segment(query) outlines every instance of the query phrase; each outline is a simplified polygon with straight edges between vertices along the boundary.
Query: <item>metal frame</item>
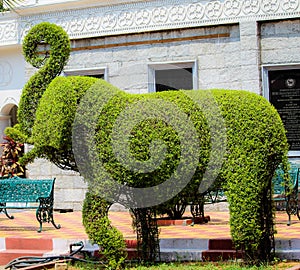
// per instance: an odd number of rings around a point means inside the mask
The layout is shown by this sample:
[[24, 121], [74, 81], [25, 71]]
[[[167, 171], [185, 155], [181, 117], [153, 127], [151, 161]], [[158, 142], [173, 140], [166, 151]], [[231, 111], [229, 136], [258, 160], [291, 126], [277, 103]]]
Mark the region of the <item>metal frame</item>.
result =
[[[8, 214], [7, 209], [36, 209], [36, 218], [40, 225], [38, 231], [38, 232], [42, 232], [42, 224], [46, 222], [51, 223], [56, 229], [60, 229], [60, 224], [56, 225], [54, 221], [53, 213], [54, 197], [54, 187], [55, 179], [50, 179], [34, 180], [30, 179], [22, 178], [16, 176], [14, 177], [0, 180], [0, 212], [4, 212], [6, 216], [10, 219], [14, 219], [14, 216]], [[7, 203], [24, 203], [26, 204], [21, 206], [17, 205], [7, 205]], [[31, 203], [36, 203], [39, 205], [34, 205]]]

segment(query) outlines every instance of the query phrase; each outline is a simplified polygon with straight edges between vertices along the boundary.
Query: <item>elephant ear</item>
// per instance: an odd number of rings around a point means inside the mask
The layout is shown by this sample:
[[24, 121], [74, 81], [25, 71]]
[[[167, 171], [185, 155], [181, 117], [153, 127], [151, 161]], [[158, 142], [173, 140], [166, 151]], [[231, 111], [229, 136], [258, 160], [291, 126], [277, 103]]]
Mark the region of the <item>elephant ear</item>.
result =
[[94, 78], [78, 76], [72, 76], [70, 77], [57, 77], [52, 81], [43, 95], [36, 113], [36, 119], [33, 128], [32, 137], [35, 148], [49, 147], [61, 151], [69, 151], [72, 147], [72, 127], [77, 107], [81, 97], [90, 87], [98, 81], [98, 79]]
[[[73, 152], [72, 139], [72, 135], [75, 116], [82, 97], [86, 94], [88, 90], [92, 91], [95, 87], [99, 89], [100, 92], [102, 88], [109, 89], [113, 87], [116, 92], [123, 92], [102, 79], [98, 79], [90, 77], [78, 76], [70, 76], [68, 77], [58, 77], [53, 80], [48, 87], [41, 98], [39, 106], [36, 113], [36, 119], [32, 131], [32, 141], [34, 145], [31, 155], [34, 153], [34, 157], [39, 157], [46, 158], [62, 169], [71, 169], [77, 171], [77, 168]], [[95, 99], [100, 97], [94, 96]], [[33, 160], [31, 156], [29, 160]]]

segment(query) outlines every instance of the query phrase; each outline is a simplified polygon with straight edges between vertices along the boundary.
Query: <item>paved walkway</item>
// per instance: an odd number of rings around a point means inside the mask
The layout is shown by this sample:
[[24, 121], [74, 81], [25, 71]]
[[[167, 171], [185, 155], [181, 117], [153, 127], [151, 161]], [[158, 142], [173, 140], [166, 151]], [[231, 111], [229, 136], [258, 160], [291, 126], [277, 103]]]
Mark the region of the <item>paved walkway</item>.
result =
[[[54, 218], [57, 224], [61, 224], [61, 229], [57, 230], [50, 224], [44, 224], [42, 233], [37, 233], [38, 223], [35, 217], [35, 211], [28, 210], [13, 213], [15, 218], [12, 220], [8, 219], [3, 213], [0, 213], [0, 238], [14, 237], [29, 238], [52, 238], [75, 239], [88, 239], [83, 226], [81, 212], [76, 212], [64, 213], [54, 212]], [[206, 212], [206, 215], [209, 215], [211, 220], [205, 224], [197, 224], [193, 226], [183, 226], [181, 225], [160, 227], [160, 238], [200, 238], [204, 239], [221, 238], [230, 238], [229, 219], [229, 214], [226, 210], [221, 212]], [[275, 236], [276, 239], [300, 239], [300, 222], [296, 216], [292, 216], [292, 226], [286, 226], [287, 216], [285, 212], [276, 212], [276, 225], [277, 233]], [[131, 218], [129, 212], [108, 212], [113, 225], [121, 231], [126, 239], [135, 239], [135, 234], [131, 226]]]
[[[14, 238], [25, 238], [32, 242], [32, 239], [52, 239], [51, 243], [54, 242], [58, 244], [62, 242], [67, 243], [66, 248], [73, 242], [81, 240], [87, 243], [88, 237], [82, 224], [82, 217], [81, 212], [74, 212], [64, 213], [54, 212], [54, 216], [56, 223], [61, 225], [61, 229], [56, 229], [50, 224], [44, 224], [42, 233], [38, 233], [37, 230], [39, 228], [38, 223], [35, 217], [35, 211], [29, 210], [24, 211], [18, 211], [13, 213], [15, 218], [12, 220], [8, 219], [3, 213], [0, 213], [0, 250], [5, 248], [5, 241], [20, 241]], [[204, 243], [206, 250], [209, 239], [215, 239], [230, 238], [229, 217], [228, 211], [206, 211], [206, 215], [210, 216], [210, 221], [207, 223], [190, 226], [176, 225], [160, 227], [160, 238], [164, 241], [167, 246], [171, 243], [175, 242], [186, 243], [188, 246], [195, 242], [197, 246]], [[300, 258], [300, 222], [294, 215], [292, 218], [292, 225], [287, 227], [287, 216], [285, 212], [276, 212], [276, 227], [277, 233], [274, 240], [279, 240], [284, 250], [282, 255], [287, 254], [289, 259]], [[135, 239], [136, 235], [131, 226], [132, 222], [129, 212], [108, 212], [113, 225], [121, 231], [126, 239]], [[59, 252], [58, 245], [53, 249]], [[0, 266], [0, 270], [4, 267]]]

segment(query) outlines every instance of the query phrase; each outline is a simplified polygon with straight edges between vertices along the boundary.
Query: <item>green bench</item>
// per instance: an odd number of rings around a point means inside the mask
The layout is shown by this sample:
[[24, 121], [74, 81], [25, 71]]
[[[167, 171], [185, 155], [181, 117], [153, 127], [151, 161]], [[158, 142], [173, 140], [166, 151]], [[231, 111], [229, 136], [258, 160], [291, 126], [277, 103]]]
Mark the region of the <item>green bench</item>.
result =
[[288, 183], [285, 182], [283, 176], [284, 172], [280, 167], [277, 169], [275, 175], [272, 180], [273, 184], [273, 191], [274, 189], [273, 197], [276, 209], [277, 210], [285, 210], [288, 215], [288, 220], [287, 225], [291, 225], [291, 215], [296, 215], [300, 221], [299, 205], [298, 192], [300, 172], [300, 164], [290, 163], [291, 167], [289, 171], [290, 178], [290, 182]]
[[[291, 215], [296, 215], [300, 221], [299, 197], [298, 199], [299, 194], [298, 187], [299, 189], [300, 168], [300, 164], [290, 162], [290, 169], [289, 173], [290, 177], [290, 183], [285, 183], [283, 176], [284, 172], [280, 167], [276, 170], [275, 175], [272, 180], [273, 184], [273, 199], [275, 204], [276, 210], [282, 211], [283, 210], [287, 212], [288, 216], [288, 220], [287, 225], [291, 225]], [[227, 201], [224, 190], [220, 189], [212, 189], [214, 190], [209, 190], [199, 197], [197, 202], [192, 202], [190, 205], [190, 209], [193, 219], [200, 217], [206, 222], [204, 212], [204, 204], [212, 204]]]
[[15, 177], [2, 179], [0, 181], [0, 212], [4, 212], [9, 219], [13, 219], [14, 217], [8, 214], [7, 209], [36, 209], [36, 218], [40, 225], [38, 232], [42, 232], [42, 224], [46, 222], [51, 223], [56, 229], [60, 229], [60, 225], [56, 225], [54, 221], [53, 215], [54, 195], [54, 187], [55, 179], [32, 180], [34, 179], [21, 178], [16, 176]]

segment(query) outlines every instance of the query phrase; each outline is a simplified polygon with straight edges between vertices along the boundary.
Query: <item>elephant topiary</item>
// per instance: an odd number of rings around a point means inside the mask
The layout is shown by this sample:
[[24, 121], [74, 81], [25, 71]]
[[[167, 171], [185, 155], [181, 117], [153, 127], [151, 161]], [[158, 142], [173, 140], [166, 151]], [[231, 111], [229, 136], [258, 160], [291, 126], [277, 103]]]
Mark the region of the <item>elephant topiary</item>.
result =
[[[280, 164], [287, 164], [288, 145], [283, 124], [275, 108], [262, 96], [245, 91], [216, 89], [203, 91], [197, 90], [170, 91], [145, 94], [128, 94], [103, 80], [80, 76], [54, 77], [60, 73], [69, 56], [70, 49], [67, 34], [58, 26], [48, 23], [42, 23], [33, 27], [24, 39], [23, 47], [26, 59], [33, 63], [42, 63], [41, 56], [34, 51], [41, 39], [51, 44], [50, 57], [46, 59], [42, 68], [28, 83], [23, 90], [19, 110], [19, 126], [12, 130], [7, 131], [33, 144], [33, 150], [25, 155], [22, 163], [31, 162], [36, 157], [46, 158], [62, 168], [79, 171], [90, 185], [89, 191], [104, 196], [105, 200], [112, 202], [118, 201], [133, 209], [148, 209], [154, 212], [165, 213], [173, 206], [182, 202], [196, 201], [208, 188], [221, 187], [225, 190], [229, 204], [231, 234], [236, 247], [244, 250], [246, 260], [251, 263], [261, 261], [270, 260], [272, 255], [274, 234], [274, 211], [272, 199], [272, 180], [276, 167]], [[48, 77], [46, 82], [35, 78]]]

